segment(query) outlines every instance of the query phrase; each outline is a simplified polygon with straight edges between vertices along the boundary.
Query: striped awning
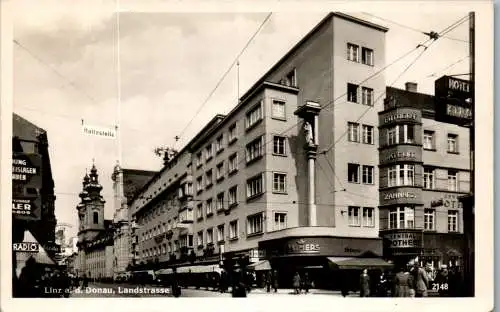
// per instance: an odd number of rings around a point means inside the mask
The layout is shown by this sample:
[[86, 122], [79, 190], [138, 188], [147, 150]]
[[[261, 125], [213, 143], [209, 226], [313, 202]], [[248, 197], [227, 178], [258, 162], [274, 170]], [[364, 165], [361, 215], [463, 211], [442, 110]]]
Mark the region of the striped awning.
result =
[[260, 271], [271, 270], [271, 266], [268, 260], [262, 260], [264, 261], [259, 261], [259, 262], [248, 265], [247, 268], [251, 270]]

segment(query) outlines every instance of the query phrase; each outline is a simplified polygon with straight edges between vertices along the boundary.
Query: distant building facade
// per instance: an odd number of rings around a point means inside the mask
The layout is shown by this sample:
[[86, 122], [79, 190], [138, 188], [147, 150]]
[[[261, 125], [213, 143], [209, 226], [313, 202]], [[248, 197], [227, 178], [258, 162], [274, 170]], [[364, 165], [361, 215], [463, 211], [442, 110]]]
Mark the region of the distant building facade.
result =
[[135, 254], [133, 252], [132, 236], [134, 229], [130, 221], [129, 214], [128, 203], [134, 193], [144, 186], [156, 172], [150, 171], [127, 169], [121, 168], [118, 163], [114, 169], [112, 176], [113, 183], [114, 203], [114, 216], [113, 220], [114, 228], [114, 239], [113, 274], [113, 278], [117, 280], [117, 277], [126, 273], [128, 267], [134, 263]]

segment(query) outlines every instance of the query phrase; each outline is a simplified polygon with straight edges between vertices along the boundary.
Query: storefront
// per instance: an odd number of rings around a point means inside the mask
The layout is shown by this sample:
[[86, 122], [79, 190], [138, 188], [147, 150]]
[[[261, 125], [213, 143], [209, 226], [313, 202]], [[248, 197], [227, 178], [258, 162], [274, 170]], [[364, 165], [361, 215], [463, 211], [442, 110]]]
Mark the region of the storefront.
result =
[[382, 259], [382, 240], [378, 238], [363, 238], [316, 236], [314, 237], [289, 237], [259, 242], [259, 248], [270, 263], [273, 270], [277, 270], [280, 287], [286, 288], [291, 287], [293, 275], [297, 272], [302, 276], [307, 272], [310, 280], [314, 282], [315, 288], [332, 289], [339, 289], [341, 280], [349, 280], [353, 284], [351, 288], [356, 289], [359, 278], [360, 270], [364, 268], [371, 269], [385, 269], [392, 266]]

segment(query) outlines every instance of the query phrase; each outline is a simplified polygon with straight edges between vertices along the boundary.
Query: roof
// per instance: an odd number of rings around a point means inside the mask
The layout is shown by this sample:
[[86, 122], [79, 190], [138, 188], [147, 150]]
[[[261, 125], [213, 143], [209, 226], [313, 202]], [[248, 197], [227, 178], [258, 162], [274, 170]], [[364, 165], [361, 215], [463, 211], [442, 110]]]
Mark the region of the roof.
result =
[[26, 119], [20, 116], [13, 112], [13, 131], [12, 136], [17, 137], [22, 140], [31, 141], [38, 141], [38, 136], [41, 132], [45, 132], [45, 130], [37, 126]]
[[131, 169], [122, 169], [123, 173], [123, 180], [124, 194], [127, 199], [127, 202], [130, 202], [136, 193], [144, 187], [158, 171], [151, 171]]
[[386, 87], [386, 93], [387, 97], [392, 96], [399, 99], [403, 103], [404, 103], [406, 107], [412, 107], [423, 110], [428, 111], [435, 111], [435, 107], [434, 96], [427, 94], [407, 91], [405, 90], [392, 87]]

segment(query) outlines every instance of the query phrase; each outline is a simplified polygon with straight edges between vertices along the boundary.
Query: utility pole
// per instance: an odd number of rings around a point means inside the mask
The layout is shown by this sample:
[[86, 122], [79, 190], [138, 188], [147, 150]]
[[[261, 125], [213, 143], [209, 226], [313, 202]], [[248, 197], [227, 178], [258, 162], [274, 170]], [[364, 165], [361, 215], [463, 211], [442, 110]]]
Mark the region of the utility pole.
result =
[[471, 181], [471, 189], [470, 191], [473, 196], [475, 189], [474, 169], [475, 131], [475, 87], [475, 13], [470, 11], [469, 16], [469, 50], [470, 58], [469, 56], [470, 68], [470, 83], [472, 87], [471, 90], [471, 98], [472, 116], [472, 120], [470, 130], [470, 159]]

